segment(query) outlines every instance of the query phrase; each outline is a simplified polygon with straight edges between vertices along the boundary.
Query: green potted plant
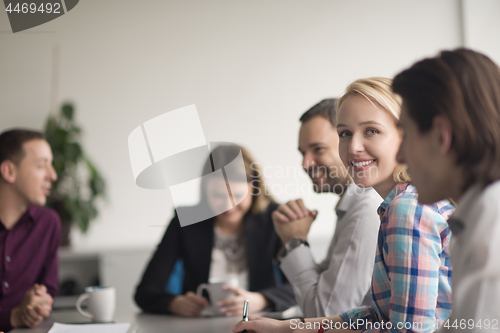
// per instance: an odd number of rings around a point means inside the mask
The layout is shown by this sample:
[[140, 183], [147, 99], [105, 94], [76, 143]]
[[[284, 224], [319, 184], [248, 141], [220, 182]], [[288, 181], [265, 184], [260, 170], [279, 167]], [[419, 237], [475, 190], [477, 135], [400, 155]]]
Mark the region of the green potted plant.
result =
[[57, 211], [61, 219], [62, 225], [62, 232], [61, 247], [70, 245], [69, 233], [73, 225], [78, 226], [82, 233], [86, 233], [92, 220], [98, 216], [97, 200], [105, 197], [105, 181], [95, 166], [85, 154], [80, 143], [81, 129], [76, 123], [74, 117], [74, 107], [70, 104], [63, 104], [58, 115], [49, 115], [45, 125], [45, 132], [46, 138], [52, 149], [53, 155], [53, 165], [58, 177], [57, 181], [53, 183], [51, 193], [47, 200], [47, 206]]

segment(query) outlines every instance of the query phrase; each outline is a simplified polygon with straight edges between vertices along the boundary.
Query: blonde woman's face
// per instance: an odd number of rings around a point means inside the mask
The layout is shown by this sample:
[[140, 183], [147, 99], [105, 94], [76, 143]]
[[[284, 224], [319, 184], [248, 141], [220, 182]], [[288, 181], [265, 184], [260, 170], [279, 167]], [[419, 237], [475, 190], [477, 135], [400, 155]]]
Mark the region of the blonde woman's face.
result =
[[397, 165], [396, 157], [401, 141], [401, 136], [392, 116], [381, 108], [374, 105], [363, 96], [355, 94], [346, 98], [338, 110], [338, 122], [337, 129], [339, 136], [339, 152], [342, 160], [356, 184], [365, 187], [373, 187], [384, 198], [394, 186], [393, 173]]

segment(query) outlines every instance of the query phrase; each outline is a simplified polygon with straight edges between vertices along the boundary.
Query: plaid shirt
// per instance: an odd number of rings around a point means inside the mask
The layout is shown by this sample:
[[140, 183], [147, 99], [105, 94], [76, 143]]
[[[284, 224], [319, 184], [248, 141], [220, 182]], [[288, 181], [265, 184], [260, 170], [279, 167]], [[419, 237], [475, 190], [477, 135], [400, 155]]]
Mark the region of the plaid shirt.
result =
[[[359, 319], [363, 319], [364, 323], [371, 322], [373, 326], [368, 325], [360, 327], [376, 332], [432, 332], [447, 319], [451, 311], [451, 268], [449, 253], [450, 230], [446, 221], [455, 209], [450, 202], [443, 200], [431, 205], [423, 205], [418, 203], [416, 188], [406, 183], [398, 183], [377, 210], [381, 219], [372, 285], [373, 304], [368, 307], [362, 307], [351, 310], [341, 315], [345, 322], [355, 322]], [[383, 320], [384, 326], [379, 326]]]

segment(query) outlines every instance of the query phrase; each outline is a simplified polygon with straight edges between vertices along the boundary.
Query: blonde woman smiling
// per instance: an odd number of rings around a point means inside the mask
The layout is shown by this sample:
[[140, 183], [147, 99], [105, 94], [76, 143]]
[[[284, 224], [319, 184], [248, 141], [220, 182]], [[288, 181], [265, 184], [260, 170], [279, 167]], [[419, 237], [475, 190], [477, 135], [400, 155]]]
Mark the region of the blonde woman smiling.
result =
[[[449, 316], [451, 307], [451, 267], [449, 257], [450, 231], [446, 221], [454, 209], [450, 202], [443, 200], [431, 205], [419, 205], [417, 191], [410, 183], [405, 166], [397, 163], [396, 156], [403, 136], [397, 125], [401, 109], [400, 100], [391, 92], [391, 79], [375, 77], [356, 81], [349, 85], [338, 103], [338, 118], [339, 150], [342, 160], [357, 185], [361, 187], [372, 187], [385, 199], [377, 210], [381, 220], [372, 283], [373, 305], [354, 309], [342, 314], [325, 318], [308, 319], [298, 325], [297, 320], [279, 322], [268, 319], [257, 318], [245, 323], [241, 322], [233, 328], [234, 333], [246, 330], [259, 333], [276, 332], [315, 332], [328, 330], [331, 326], [348, 330], [360, 330], [367, 329], [378, 332], [390, 331], [395, 332], [432, 332]], [[320, 323], [330, 323], [324, 329]]]

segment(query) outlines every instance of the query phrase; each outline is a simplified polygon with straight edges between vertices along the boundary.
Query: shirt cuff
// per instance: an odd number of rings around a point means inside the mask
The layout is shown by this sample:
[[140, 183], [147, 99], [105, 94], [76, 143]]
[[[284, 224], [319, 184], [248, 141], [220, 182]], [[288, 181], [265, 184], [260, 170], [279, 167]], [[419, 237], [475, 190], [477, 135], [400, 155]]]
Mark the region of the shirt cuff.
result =
[[348, 313], [342, 313], [344, 314], [340, 314], [340, 316], [344, 322], [349, 322], [350, 319], [348, 315], [346, 314]]
[[283, 272], [286, 276], [288, 280], [292, 283], [296, 282], [302, 272], [309, 270], [316, 270], [317, 266], [313, 258], [309, 247], [301, 246], [291, 251], [283, 258], [279, 261], [281, 262], [280, 267]]
[[378, 321], [372, 307], [364, 306], [362, 307], [356, 308], [348, 311], [340, 315], [343, 320], [348, 323], [351, 330], [354, 329], [354, 330], [365, 329], [366, 323], [370, 322], [374, 322]]

